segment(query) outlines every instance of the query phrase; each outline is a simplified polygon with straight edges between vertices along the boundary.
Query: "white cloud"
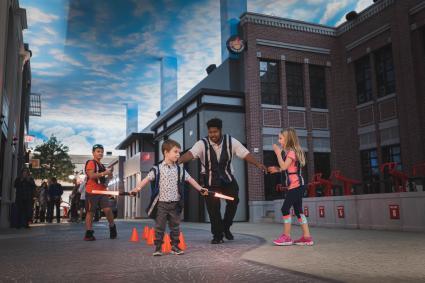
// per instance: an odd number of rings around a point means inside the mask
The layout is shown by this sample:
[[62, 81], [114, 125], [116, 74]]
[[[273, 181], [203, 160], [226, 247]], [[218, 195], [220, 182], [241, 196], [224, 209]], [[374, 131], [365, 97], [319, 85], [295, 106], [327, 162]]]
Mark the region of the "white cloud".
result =
[[47, 26], [43, 27], [43, 31], [48, 34], [55, 37], [59, 35], [58, 34], [57, 31], [56, 31], [50, 27], [45, 27]]
[[219, 1], [211, 0], [204, 4], [195, 4], [180, 13], [179, 19], [182, 23], [178, 35], [175, 36], [175, 41], [173, 47], [182, 59], [178, 66], [178, 91], [179, 97], [183, 95], [192, 88], [206, 76], [205, 68], [209, 65], [214, 63], [218, 65], [221, 61], [220, 18]]
[[297, 0], [276, 1], [264, 0], [250, 0], [252, 1], [248, 1], [248, 11], [252, 11], [258, 13], [272, 15], [282, 17], [292, 18], [291, 14], [293, 10], [289, 8], [301, 1]]
[[369, 6], [373, 4], [373, 1], [371, 0], [359, 0], [357, 3], [355, 10], [355, 11], [360, 12]]
[[69, 72], [61, 71], [44, 71], [35, 69], [34, 71], [33, 69], [33, 73], [38, 76], [47, 77], [63, 77], [69, 74], [67, 73]]
[[[123, 108], [119, 107], [112, 107], [109, 105], [103, 105], [94, 103], [75, 105], [56, 105], [56, 107], [50, 107], [44, 110], [41, 118], [31, 118], [30, 125], [30, 133], [36, 132], [40, 132], [48, 138], [52, 133], [70, 148], [70, 153], [75, 154], [85, 154], [90, 153], [91, 145], [88, 139], [92, 139], [97, 143], [102, 143], [106, 150], [115, 152], [114, 148], [125, 138], [125, 113]], [[72, 115], [72, 120], [69, 119]]]
[[26, 7], [27, 13], [27, 17], [29, 26], [36, 25], [34, 24], [41, 23], [50, 23], [60, 18], [57, 15], [46, 13], [35, 7]]
[[320, 21], [321, 24], [325, 24], [326, 23], [330, 20], [339, 12], [344, 9], [350, 4], [349, 1], [350, 0], [331, 0], [333, 1], [329, 1], [327, 5], [323, 16]]
[[67, 55], [61, 50], [57, 49], [51, 49], [49, 52], [54, 58], [60, 62], [64, 62], [70, 64], [74, 66], [81, 67], [83, 66], [83, 64]]
[[51, 62], [40, 62], [36, 61], [31, 63], [31, 69], [42, 69], [51, 68], [57, 66], [55, 63]]
[[82, 54], [87, 58], [87, 60], [95, 65], [109, 65], [115, 62], [116, 59], [115, 56], [106, 54], [96, 53], [87, 52]]

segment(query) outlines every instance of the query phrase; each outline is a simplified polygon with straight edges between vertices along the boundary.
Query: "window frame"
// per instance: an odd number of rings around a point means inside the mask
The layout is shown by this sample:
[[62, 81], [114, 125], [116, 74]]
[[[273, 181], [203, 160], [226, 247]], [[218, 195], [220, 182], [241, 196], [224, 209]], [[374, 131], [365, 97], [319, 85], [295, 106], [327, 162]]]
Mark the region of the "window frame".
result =
[[[285, 62], [286, 75], [286, 82], [287, 96], [288, 106], [305, 107], [304, 78], [304, 73], [303, 64], [294, 62]], [[298, 69], [297, 72], [290, 72], [293, 66], [293, 70]]]
[[[310, 99], [312, 108], [323, 109], [328, 109], [327, 105], [326, 80], [326, 67], [319, 65], [309, 65], [309, 70], [310, 92]], [[320, 75], [317, 74], [320, 73]]]
[[[366, 103], [373, 100], [372, 76], [372, 72], [369, 55], [367, 55], [361, 58], [360, 58], [354, 62], [356, 90], [357, 102], [358, 106], [360, 104]], [[364, 99], [360, 98], [364, 95]]]
[[[263, 59], [259, 61], [260, 90], [261, 100], [261, 104], [274, 105], [281, 105], [280, 76], [280, 65], [278, 61], [266, 60]], [[269, 71], [269, 64], [275, 64], [275, 71]], [[267, 70], [263, 70], [262, 64], [267, 64]], [[264, 76], [262, 75], [263, 71], [266, 75]], [[263, 81], [263, 78], [267, 78], [267, 80]], [[267, 74], [272, 74], [271, 76], [267, 76]]]

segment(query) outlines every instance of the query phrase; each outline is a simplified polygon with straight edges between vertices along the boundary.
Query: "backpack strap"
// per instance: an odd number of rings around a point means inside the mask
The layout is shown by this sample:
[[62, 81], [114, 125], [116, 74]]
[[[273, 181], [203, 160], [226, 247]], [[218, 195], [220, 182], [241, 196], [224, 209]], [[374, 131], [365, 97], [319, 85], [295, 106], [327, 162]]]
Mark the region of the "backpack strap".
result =
[[159, 187], [160, 172], [159, 167], [158, 165], [154, 165], [151, 169], [152, 172], [153, 170], [155, 177], [155, 188], [150, 188], [153, 189], [157, 190]]
[[208, 137], [204, 138], [203, 137], [202, 141], [204, 144], [205, 149], [204, 152], [205, 157], [204, 160], [205, 162], [204, 166], [205, 172], [207, 175], [208, 176], [208, 180], [206, 180], [207, 184], [205, 185], [210, 185], [212, 176], [210, 160], [210, 146], [208, 141]]

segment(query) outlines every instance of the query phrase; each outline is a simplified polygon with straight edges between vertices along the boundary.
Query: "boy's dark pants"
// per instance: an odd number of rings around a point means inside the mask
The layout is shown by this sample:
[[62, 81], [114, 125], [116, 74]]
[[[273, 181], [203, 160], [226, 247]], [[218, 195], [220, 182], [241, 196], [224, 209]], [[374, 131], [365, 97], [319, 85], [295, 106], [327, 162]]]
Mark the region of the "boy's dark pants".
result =
[[171, 245], [176, 247], [179, 243], [179, 236], [180, 232], [179, 227], [180, 223], [181, 211], [180, 206], [178, 201], [174, 202], [163, 202], [159, 201], [158, 203], [156, 219], [155, 220], [155, 245], [158, 246], [162, 244], [167, 221], [169, 226], [170, 231]]

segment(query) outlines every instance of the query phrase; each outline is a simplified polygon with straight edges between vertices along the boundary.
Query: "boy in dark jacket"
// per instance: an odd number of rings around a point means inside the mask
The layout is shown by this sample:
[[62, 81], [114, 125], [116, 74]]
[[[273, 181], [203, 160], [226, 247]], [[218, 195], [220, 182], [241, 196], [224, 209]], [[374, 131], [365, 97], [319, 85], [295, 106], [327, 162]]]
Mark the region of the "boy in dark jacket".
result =
[[154, 256], [162, 256], [161, 248], [167, 220], [168, 219], [172, 249], [171, 253], [179, 255], [185, 253], [178, 248], [180, 231], [179, 227], [180, 223], [180, 216], [182, 211], [184, 191], [183, 185], [184, 181], [189, 183], [202, 194], [206, 194], [207, 190], [201, 187], [184, 169], [180, 169], [176, 163], [180, 155], [181, 147], [179, 143], [170, 139], [164, 142], [162, 146], [162, 152], [164, 156], [164, 160], [158, 166], [154, 166], [143, 180], [141, 180], [131, 192], [133, 196], [150, 182], [155, 180], [155, 185], [152, 189], [151, 203], [147, 211], [149, 216], [155, 219], [155, 247]]

